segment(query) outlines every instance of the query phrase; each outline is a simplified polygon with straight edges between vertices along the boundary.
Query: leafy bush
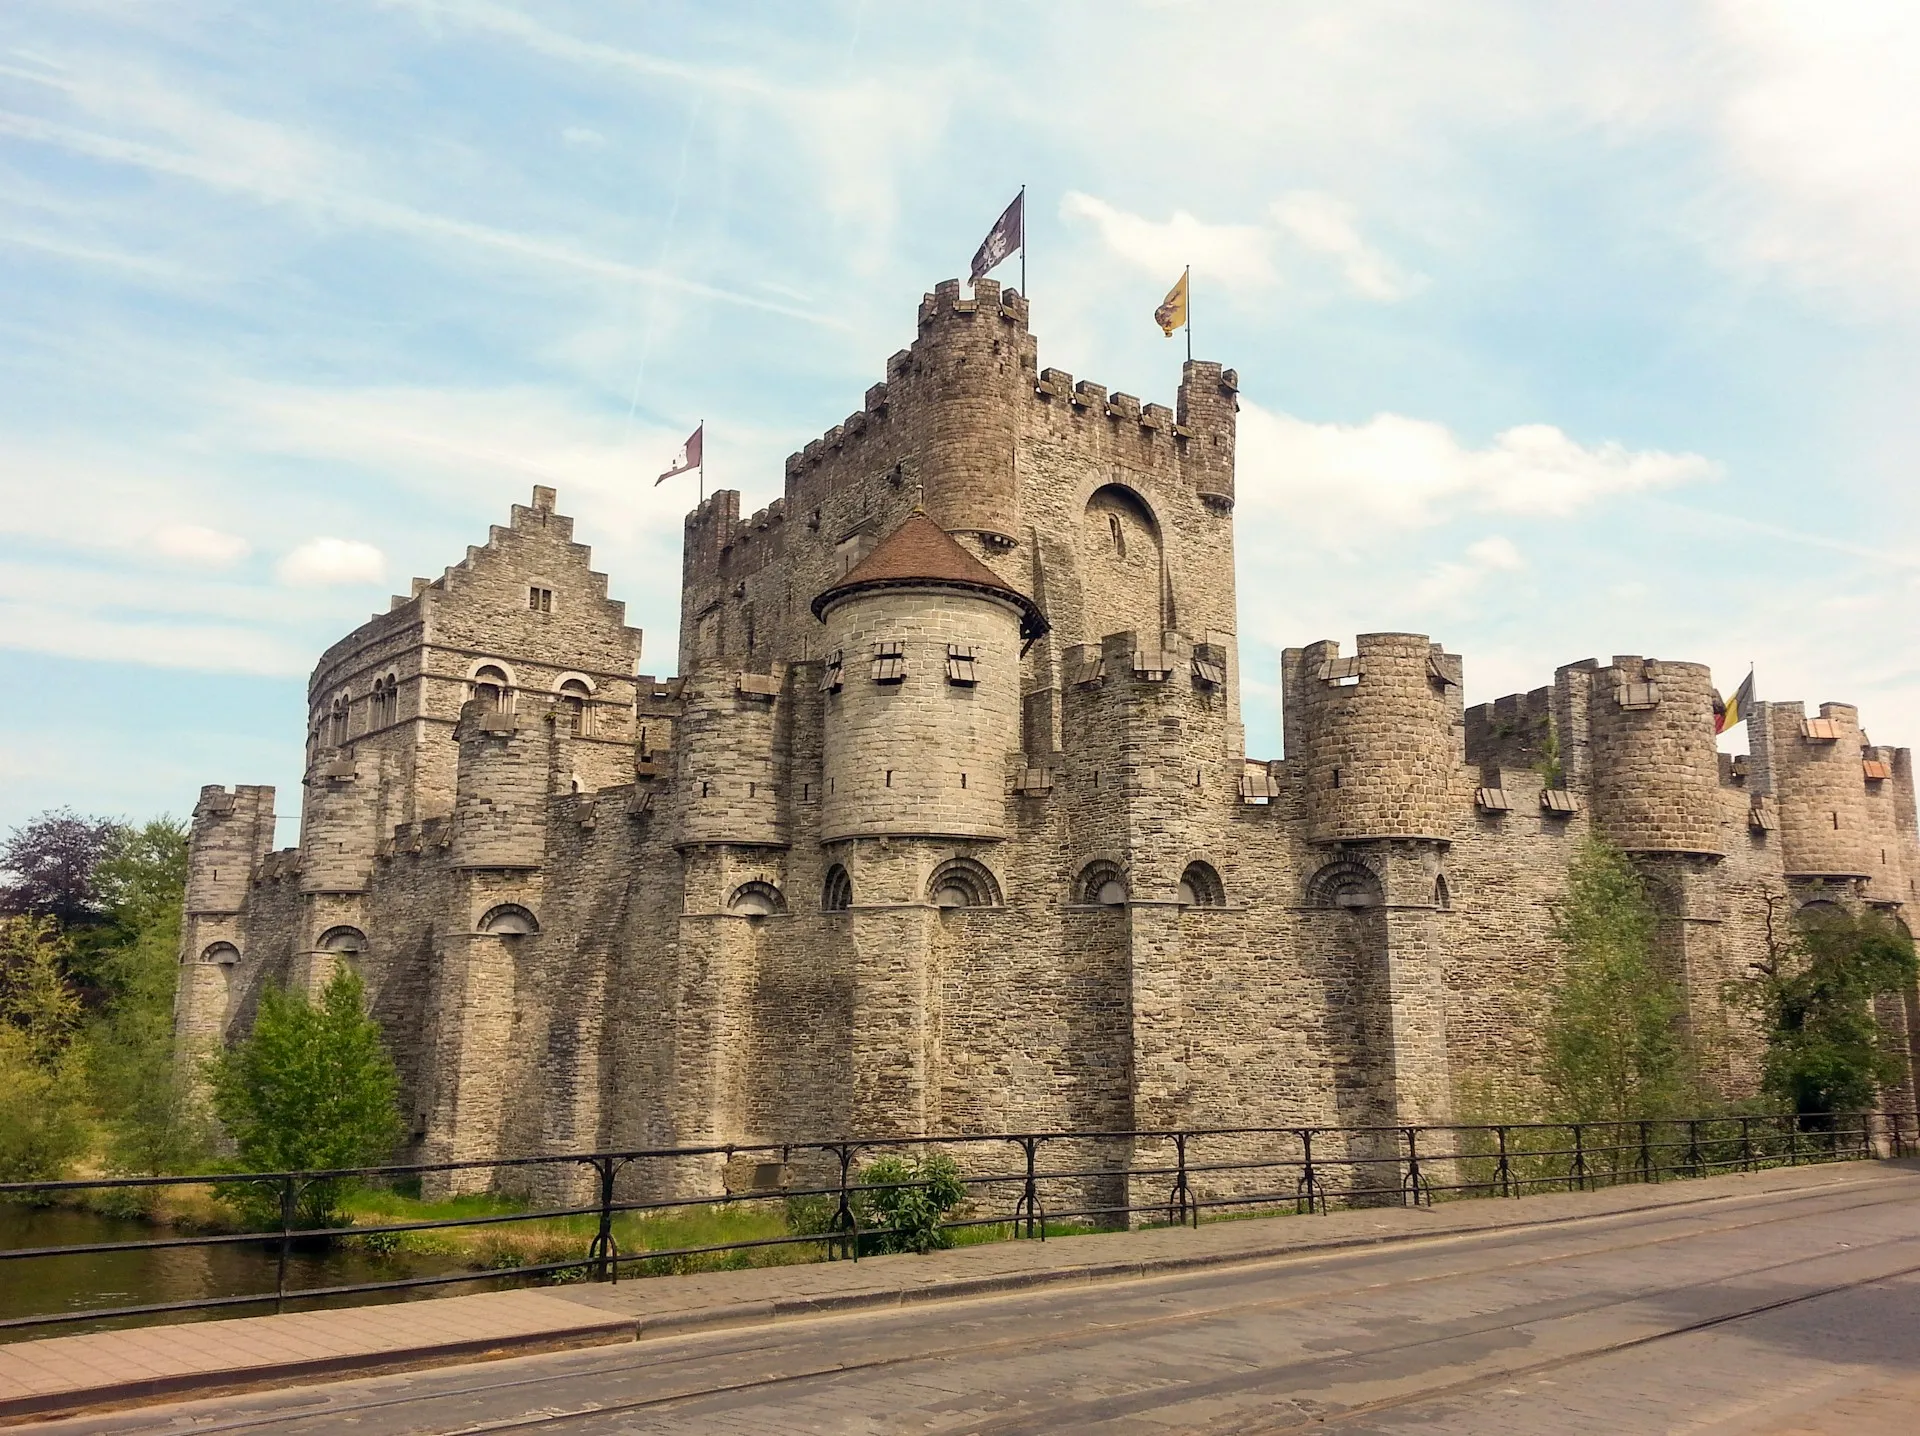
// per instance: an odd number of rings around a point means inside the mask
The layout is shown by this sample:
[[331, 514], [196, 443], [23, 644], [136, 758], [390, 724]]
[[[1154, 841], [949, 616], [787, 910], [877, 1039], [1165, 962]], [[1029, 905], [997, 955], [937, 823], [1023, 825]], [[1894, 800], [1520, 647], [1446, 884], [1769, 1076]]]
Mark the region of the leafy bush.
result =
[[858, 1173], [862, 1189], [854, 1195], [853, 1202], [862, 1233], [861, 1253], [927, 1252], [952, 1246], [952, 1235], [940, 1222], [962, 1204], [967, 1194], [952, 1157], [937, 1152], [915, 1159], [890, 1154], [875, 1161]]
[[[362, 983], [349, 969], [340, 968], [324, 990], [318, 1005], [276, 988], [264, 993], [251, 1034], [207, 1064], [215, 1113], [236, 1147], [242, 1172], [373, 1166], [386, 1158], [403, 1131], [397, 1105], [398, 1077], [391, 1059], [381, 1045], [378, 1025], [362, 1011]], [[296, 1193], [295, 1224], [306, 1229], [335, 1225], [347, 1181], [331, 1179], [304, 1182]], [[273, 1183], [234, 1182], [222, 1184], [221, 1195], [255, 1226], [278, 1226], [280, 1219], [280, 1189]]]

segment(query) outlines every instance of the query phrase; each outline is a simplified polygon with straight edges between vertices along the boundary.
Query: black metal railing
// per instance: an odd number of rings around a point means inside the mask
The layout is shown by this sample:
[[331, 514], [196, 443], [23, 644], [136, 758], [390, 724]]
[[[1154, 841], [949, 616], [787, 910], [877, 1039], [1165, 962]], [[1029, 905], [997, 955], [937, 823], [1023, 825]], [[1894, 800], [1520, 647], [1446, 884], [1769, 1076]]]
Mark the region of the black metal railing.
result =
[[[475, 1283], [619, 1280], [622, 1271], [674, 1270], [714, 1259], [856, 1259], [912, 1235], [875, 1219], [890, 1195], [925, 1180], [874, 1180], [862, 1165], [889, 1154], [945, 1154], [956, 1163], [966, 1199], [940, 1225], [949, 1238], [1042, 1238], [1063, 1232], [1154, 1225], [1182, 1226], [1265, 1211], [1326, 1212], [1334, 1206], [1429, 1205], [1442, 1199], [1515, 1196], [1797, 1164], [1908, 1156], [1920, 1148], [1920, 1118], [1890, 1111], [1810, 1119], [1767, 1115], [1710, 1116], [1622, 1122], [1332, 1127], [1245, 1127], [967, 1134], [688, 1147], [311, 1171], [0, 1183], [0, 1201], [48, 1206], [82, 1203], [94, 1194], [192, 1186], [261, 1187], [271, 1190], [279, 1220], [258, 1229], [0, 1249], [0, 1288], [36, 1292], [33, 1264], [116, 1254], [242, 1246], [273, 1270], [271, 1287], [230, 1293], [130, 1304], [88, 1304], [0, 1318], [0, 1340], [25, 1330], [247, 1308], [274, 1309]], [[320, 1244], [377, 1248], [407, 1234], [548, 1222], [559, 1239], [585, 1239], [579, 1257], [368, 1281], [303, 1286], [289, 1283], [293, 1254]], [[300, 1198], [316, 1183], [343, 1181], [392, 1190], [423, 1182], [441, 1189], [561, 1195], [514, 1210], [314, 1228], [299, 1225]], [[697, 1210], [778, 1205], [782, 1228], [773, 1235], [621, 1250], [620, 1220], [654, 1221]]]

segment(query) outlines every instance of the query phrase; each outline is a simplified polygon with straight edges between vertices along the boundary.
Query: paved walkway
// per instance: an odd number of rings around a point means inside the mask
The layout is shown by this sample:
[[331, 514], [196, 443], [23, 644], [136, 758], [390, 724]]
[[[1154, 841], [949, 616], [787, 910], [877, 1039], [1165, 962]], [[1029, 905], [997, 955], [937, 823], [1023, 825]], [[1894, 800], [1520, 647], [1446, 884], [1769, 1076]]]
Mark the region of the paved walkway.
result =
[[1784, 1191], [1814, 1191], [1874, 1184], [1920, 1189], [1920, 1163], [1898, 1161], [1803, 1168], [1583, 1193], [1455, 1202], [1432, 1209], [1395, 1208], [1219, 1222], [1195, 1230], [1169, 1229], [984, 1245], [931, 1254], [484, 1294], [407, 1303], [85, 1334], [0, 1346], [0, 1420], [387, 1368], [441, 1363], [530, 1349], [610, 1343], [1003, 1292], [1162, 1275], [1385, 1243], [1568, 1223], [1606, 1223], [1649, 1208], [1726, 1206]]

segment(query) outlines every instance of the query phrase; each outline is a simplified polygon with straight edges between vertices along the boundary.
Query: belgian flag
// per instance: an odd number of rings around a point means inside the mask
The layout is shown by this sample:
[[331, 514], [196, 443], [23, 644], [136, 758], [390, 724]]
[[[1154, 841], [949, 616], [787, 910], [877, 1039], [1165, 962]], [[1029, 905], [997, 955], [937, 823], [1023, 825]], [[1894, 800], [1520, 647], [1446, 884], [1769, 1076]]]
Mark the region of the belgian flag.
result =
[[1716, 694], [1716, 734], [1723, 733], [1747, 719], [1753, 704], [1754, 674], [1751, 670], [1730, 700], [1721, 701]]

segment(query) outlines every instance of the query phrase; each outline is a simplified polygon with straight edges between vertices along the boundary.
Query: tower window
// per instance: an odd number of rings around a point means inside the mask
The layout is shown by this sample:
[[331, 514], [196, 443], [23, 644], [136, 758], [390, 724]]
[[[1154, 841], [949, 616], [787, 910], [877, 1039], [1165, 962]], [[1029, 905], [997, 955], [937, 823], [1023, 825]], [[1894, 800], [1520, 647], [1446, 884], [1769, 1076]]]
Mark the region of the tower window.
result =
[[906, 675], [906, 664], [903, 641], [881, 641], [874, 645], [872, 664], [872, 677], [876, 683], [901, 683]]
[[950, 685], [970, 687], [976, 685], [976, 650], [971, 646], [949, 644], [947, 650], [947, 678]]
[[591, 731], [592, 714], [589, 705], [590, 693], [586, 684], [578, 679], [567, 679], [560, 686], [560, 696], [570, 732], [574, 737], [585, 736]]
[[1110, 512], [1107, 517], [1112, 541], [1116, 555], [1123, 560], [1126, 558], [1126, 542], [1124, 526], [1119, 514]]
[[842, 651], [836, 650], [824, 659], [822, 677], [820, 687], [823, 693], [839, 692], [843, 685], [844, 656]]
[[553, 592], [550, 588], [530, 586], [528, 590], [528, 606], [530, 611], [546, 614], [552, 612]]
[[509, 681], [506, 673], [500, 666], [486, 665], [478, 669], [473, 678], [473, 696], [481, 701], [489, 711], [505, 711], [508, 706]]
[[829, 868], [823, 886], [821, 907], [824, 911], [837, 912], [849, 910], [853, 903], [853, 892], [850, 877], [845, 867], [835, 863]]

